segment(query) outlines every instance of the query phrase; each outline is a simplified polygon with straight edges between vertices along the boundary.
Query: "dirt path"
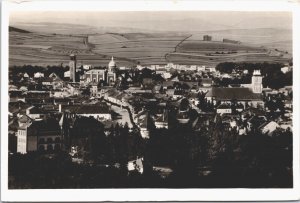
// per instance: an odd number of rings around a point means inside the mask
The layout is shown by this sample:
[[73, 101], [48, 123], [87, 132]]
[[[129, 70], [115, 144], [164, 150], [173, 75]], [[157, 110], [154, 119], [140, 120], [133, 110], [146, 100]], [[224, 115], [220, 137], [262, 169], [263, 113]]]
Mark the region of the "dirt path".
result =
[[188, 36], [182, 40], [174, 47], [174, 51], [172, 52], [166, 53], [164, 57], [166, 62], [169, 62], [167, 58], [170, 53], [176, 53], [177, 49], [180, 45], [181, 44], [186, 40], [191, 37], [193, 36], [191, 35]]

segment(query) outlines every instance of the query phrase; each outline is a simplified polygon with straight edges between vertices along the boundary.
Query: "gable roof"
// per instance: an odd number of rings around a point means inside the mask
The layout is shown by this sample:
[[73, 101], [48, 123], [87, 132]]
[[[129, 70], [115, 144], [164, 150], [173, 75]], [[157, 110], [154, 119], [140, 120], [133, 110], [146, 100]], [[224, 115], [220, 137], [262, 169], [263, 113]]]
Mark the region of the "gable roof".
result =
[[256, 100], [262, 100], [262, 95], [257, 93], [253, 93], [250, 88], [237, 87], [229, 88], [217, 87], [213, 87], [206, 95], [206, 97], [213, 97], [217, 100], [234, 100], [232, 99], [239, 100], [249, 100], [247, 101]]

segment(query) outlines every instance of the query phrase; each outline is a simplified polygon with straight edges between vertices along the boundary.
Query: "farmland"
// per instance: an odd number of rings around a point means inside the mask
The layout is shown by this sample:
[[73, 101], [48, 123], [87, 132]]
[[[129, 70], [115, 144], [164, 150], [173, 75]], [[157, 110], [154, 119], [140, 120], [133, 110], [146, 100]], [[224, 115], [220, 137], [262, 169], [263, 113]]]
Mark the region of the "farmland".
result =
[[156, 64], [162, 64], [166, 63], [165, 56], [166, 54], [175, 50], [176, 45], [186, 38], [186, 35], [167, 35], [165, 36], [157, 34], [150, 34], [132, 33], [127, 34], [113, 34], [95, 35], [89, 37], [89, 42], [95, 46], [93, 50], [94, 53], [104, 54], [117, 56], [134, 60], [138, 63], [146, 65], [155, 63]]
[[[106, 66], [111, 56], [115, 56], [118, 66], [134, 66], [137, 64], [147, 65], [154, 64], [164, 64], [170, 62], [181, 64], [195, 64], [213, 66], [221, 62], [228, 61], [232, 61], [236, 62], [245, 61], [249, 62], [256, 61], [261, 62], [265, 61], [280, 62], [286, 62], [292, 57], [291, 53], [278, 50], [275, 42], [265, 41], [265, 46], [260, 46], [242, 42], [241, 44], [225, 43], [217, 40], [213, 41], [202, 41], [202, 35], [198, 34], [168, 32], [148, 33], [109, 33], [109, 32], [98, 34], [61, 34], [34, 32], [14, 28], [9, 31], [9, 62], [11, 66], [28, 64], [45, 66], [50, 65], [68, 65], [70, 53], [77, 54], [78, 64], [90, 64], [96, 66]], [[283, 41], [277, 44], [287, 49], [290, 47], [288, 42]], [[224, 36], [227, 36], [225, 32]]]

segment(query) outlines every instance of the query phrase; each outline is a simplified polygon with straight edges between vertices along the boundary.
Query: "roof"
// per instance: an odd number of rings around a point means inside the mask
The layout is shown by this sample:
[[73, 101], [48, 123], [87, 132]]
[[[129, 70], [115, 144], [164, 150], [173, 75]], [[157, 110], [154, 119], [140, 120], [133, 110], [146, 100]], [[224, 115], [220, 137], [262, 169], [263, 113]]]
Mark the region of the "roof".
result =
[[164, 111], [162, 115], [157, 116], [157, 119], [156, 117], [155, 122], [168, 122], [168, 112], [166, 111]]
[[102, 74], [107, 70], [103, 69], [92, 69], [84, 73], [87, 74], [100, 74], [98, 73]]
[[29, 116], [25, 115], [24, 115], [20, 117], [18, 121], [22, 123], [25, 123], [33, 121], [32, 120]]
[[201, 78], [201, 84], [212, 84], [212, 78]]
[[109, 108], [107, 104], [105, 103], [99, 103], [101, 104], [89, 105], [72, 105], [62, 106], [62, 111], [69, 111], [70, 113], [79, 114], [107, 114], [111, 113]]
[[44, 114], [45, 112], [41, 109], [34, 106], [28, 108], [30, 114]]
[[224, 104], [220, 104], [217, 108], [218, 109], [231, 109], [231, 108], [230, 104], [228, 104], [222, 103]]
[[217, 87], [213, 87], [206, 95], [206, 97], [215, 97], [216, 100], [234, 100], [232, 99], [239, 100], [262, 100], [262, 95], [257, 93], [253, 93], [250, 88], [237, 87], [229, 88]]
[[75, 121], [74, 120], [74, 124], [73, 128], [80, 128], [78, 129], [83, 128], [87, 129], [90, 128], [103, 128], [104, 125], [100, 122], [94, 118], [92, 117], [77, 117]]
[[115, 67], [116, 65], [115, 61], [114, 60], [113, 56], [112, 55], [111, 61], [109, 63], [109, 67]]
[[[52, 118], [48, 118], [48, 119], [37, 121], [33, 121], [32, 125], [31, 126], [36, 128], [40, 131], [49, 132], [57, 131], [60, 132], [60, 128], [59, 123], [56, 119]], [[40, 133], [39, 135], [41, 135]]]

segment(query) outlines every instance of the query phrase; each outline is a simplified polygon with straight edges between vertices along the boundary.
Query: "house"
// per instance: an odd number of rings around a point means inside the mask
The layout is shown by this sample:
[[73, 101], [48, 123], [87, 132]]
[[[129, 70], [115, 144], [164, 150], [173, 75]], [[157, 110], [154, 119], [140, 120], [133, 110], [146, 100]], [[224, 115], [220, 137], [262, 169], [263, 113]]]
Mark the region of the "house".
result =
[[157, 128], [164, 128], [168, 129], [168, 113], [165, 109], [161, 114], [156, 114], [155, 118], [154, 119], [154, 124], [156, 127]]
[[232, 113], [232, 109], [230, 104], [222, 103], [224, 104], [220, 104], [217, 108], [217, 113], [222, 115], [223, 114], [230, 114]]
[[153, 88], [154, 84], [153, 83], [153, 79], [151, 78], [143, 78], [142, 82], [142, 86], [146, 89], [150, 89]]
[[172, 74], [168, 72], [166, 72], [162, 74], [162, 77], [165, 79], [170, 79], [172, 76]]
[[184, 124], [188, 123], [190, 120], [189, 114], [188, 112], [190, 111], [186, 110], [178, 110], [177, 116], [176, 117], [179, 123]]
[[281, 129], [292, 131], [293, 127], [292, 121], [287, 121], [285, 122], [280, 122], [279, 124]]
[[32, 119], [34, 120], [36, 119], [40, 119], [42, 115], [43, 115], [46, 113], [39, 108], [34, 106], [32, 106], [26, 109], [26, 115]]
[[198, 93], [193, 93], [189, 94], [188, 98], [189, 96], [189, 99], [190, 103], [197, 106], [199, 103], [199, 97]]
[[281, 72], [285, 74], [286, 73], [292, 70], [291, 69], [291, 68], [287, 66], [281, 68]]
[[60, 105], [59, 110], [59, 112], [66, 112], [72, 115], [74, 115], [86, 117], [92, 117], [99, 121], [100, 120], [110, 120], [112, 119], [111, 115], [111, 111], [109, 107], [106, 103], [97, 103], [97, 104], [90, 105], [92, 104], [84, 104], [78, 105], [80, 104], [70, 105]]
[[55, 78], [50, 77], [48, 78], [42, 78], [42, 85], [47, 86], [52, 86], [53, 82], [53, 79]]
[[262, 124], [266, 123], [267, 120], [265, 116], [255, 116], [257, 115], [253, 116], [249, 119], [247, 121], [247, 130], [249, 131], [258, 129]]
[[294, 108], [293, 107], [293, 104], [291, 100], [285, 100], [284, 103], [284, 107], [290, 109]]
[[51, 118], [43, 120], [35, 121], [26, 125], [21, 125], [18, 130], [17, 135], [17, 152], [25, 154], [31, 151], [36, 151], [53, 153], [54, 151], [58, 151], [62, 148], [61, 130], [58, 121]]
[[266, 122], [260, 126], [259, 125], [259, 129], [263, 134], [272, 135], [275, 130], [280, 127], [279, 124], [273, 121], [269, 121], [271, 122]]
[[62, 79], [54, 72], [53, 72], [47, 77], [55, 79], [57, 78], [58, 79]]
[[144, 161], [143, 157], [139, 158], [137, 157], [136, 159], [128, 161], [127, 166], [128, 172], [136, 171], [141, 174], [143, 174], [144, 170], [143, 165], [143, 161]]
[[135, 120], [137, 124], [140, 129], [140, 131], [142, 138], [147, 139], [149, 139], [149, 124], [150, 120], [149, 117], [149, 113], [144, 111], [143, 111], [139, 113], [135, 116]]
[[211, 87], [212, 85], [212, 78], [202, 78], [200, 84], [201, 86], [206, 87]]
[[83, 65], [83, 69], [85, 70], [89, 70], [92, 69], [92, 65]]
[[12, 102], [16, 102], [20, 101], [25, 102], [25, 95], [23, 91], [21, 90], [9, 90], [9, 101]]
[[161, 69], [156, 69], [155, 72], [157, 74], [163, 75], [163, 74], [167, 73], [166, 69], [164, 68], [159, 68]]
[[43, 78], [44, 77], [44, 73], [38, 72], [34, 74], [34, 78]]
[[25, 72], [23, 76], [25, 78], [29, 78], [29, 75]]
[[200, 72], [201, 70], [201, 72], [206, 70], [206, 67], [204, 66], [197, 66], [197, 71]]

